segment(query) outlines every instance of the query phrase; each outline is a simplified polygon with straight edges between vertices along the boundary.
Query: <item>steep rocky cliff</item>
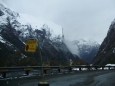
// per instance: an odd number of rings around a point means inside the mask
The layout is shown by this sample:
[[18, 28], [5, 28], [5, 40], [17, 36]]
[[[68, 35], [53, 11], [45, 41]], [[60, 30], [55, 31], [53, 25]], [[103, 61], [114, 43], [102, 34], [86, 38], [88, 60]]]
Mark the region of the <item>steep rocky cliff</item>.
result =
[[112, 63], [110, 64], [115, 63], [115, 21], [114, 19], [110, 26], [106, 37], [105, 38], [102, 43], [97, 54], [92, 63], [95, 64], [104, 65], [108, 63]]

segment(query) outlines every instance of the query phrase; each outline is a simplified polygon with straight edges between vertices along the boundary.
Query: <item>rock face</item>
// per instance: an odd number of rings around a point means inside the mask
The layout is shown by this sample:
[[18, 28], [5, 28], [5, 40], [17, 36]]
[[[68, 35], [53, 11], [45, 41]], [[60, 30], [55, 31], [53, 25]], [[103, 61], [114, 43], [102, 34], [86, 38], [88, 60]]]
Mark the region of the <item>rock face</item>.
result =
[[73, 46], [73, 48], [69, 47], [72, 49], [69, 49], [73, 52], [71, 53], [78, 55], [80, 58], [89, 63], [91, 63], [91, 62], [97, 53], [100, 46], [96, 41], [92, 40], [87, 41], [83, 39], [81, 39], [73, 41], [69, 44], [65, 43], [69, 46]]
[[60, 61], [60, 64], [67, 62], [71, 59], [79, 59], [77, 55], [76, 56], [72, 54], [63, 42], [64, 36], [62, 32], [62, 27], [51, 22], [47, 22], [45, 23], [41, 20], [25, 14], [20, 14], [14, 11], [10, 10], [10, 8], [6, 8], [3, 4], [0, 4], [0, 58], [12, 58], [15, 51], [19, 51], [21, 52], [21, 56], [33, 57], [33, 55], [36, 59], [36, 60], [40, 61], [40, 58], [38, 53], [38, 47], [37, 50], [35, 53], [28, 53], [24, 51], [25, 45], [25, 41], [30, 38], [35, 38], [39, 39], [40, 47], [43, 59], [46, 60], [51, 59]]
[[107, 35], [101, 45], [97, 54], [92, 63], [94, 64], [103, 65], [104, 65], [108, 63], [112, 63], [111, 64], [115, 63], [115, 19], [111, 24], [108, 31]]

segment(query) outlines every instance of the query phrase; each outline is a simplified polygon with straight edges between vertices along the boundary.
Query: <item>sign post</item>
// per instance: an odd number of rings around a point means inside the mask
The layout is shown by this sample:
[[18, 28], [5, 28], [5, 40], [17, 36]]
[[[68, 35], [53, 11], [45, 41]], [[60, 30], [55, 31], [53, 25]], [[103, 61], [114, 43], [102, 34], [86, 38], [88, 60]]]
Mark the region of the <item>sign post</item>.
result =
[[46, 81], [45, 83], [44, 76], [44, 72], [43, 65], [43, 61], [40, 49], [40, 45], [38, 41], [39, 52], [41, 60], [42, 72], [42, 82], [40, 82], [39, 81], [38, 86], [49, 86], [49, 85]]
[[36, 46], [38, 41], [38, 47], [41, 61], [42, 75], [42, 82], [40, 82], [39, 81], [38, 86], [49, 86], [49, 85], [46, 81], [45, 83], [44, 77], [44, 73], [43, 64], [42, 55], [41, 54], [39, 41], [36, 39], [30, 39], [26, 41], [25, 51], [28, 52], [36, 52]]

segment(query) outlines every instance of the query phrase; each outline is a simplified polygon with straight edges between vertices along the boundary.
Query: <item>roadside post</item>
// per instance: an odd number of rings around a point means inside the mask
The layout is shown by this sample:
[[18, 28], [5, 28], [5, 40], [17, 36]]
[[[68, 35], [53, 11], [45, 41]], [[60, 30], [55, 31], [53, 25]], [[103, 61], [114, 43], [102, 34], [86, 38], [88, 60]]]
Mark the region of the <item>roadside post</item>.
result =
[[45, 82], [44, 78], [44, 74], [43, 61], [41, 53], [40, 46], [38, 39], [34, 38], [36, 39], [30, 39], [26, 40], [25, 51], [28, 52], [36, 52], [36, 47], [38, 42], [38, 48], [39, 52], [38, 52], [40, 56], [41, 62], [41, 68], [42, 72], [41, 77], [42, 75], [42, 81], [38, 83], [38, 86], [49, 86], [48, 82]]

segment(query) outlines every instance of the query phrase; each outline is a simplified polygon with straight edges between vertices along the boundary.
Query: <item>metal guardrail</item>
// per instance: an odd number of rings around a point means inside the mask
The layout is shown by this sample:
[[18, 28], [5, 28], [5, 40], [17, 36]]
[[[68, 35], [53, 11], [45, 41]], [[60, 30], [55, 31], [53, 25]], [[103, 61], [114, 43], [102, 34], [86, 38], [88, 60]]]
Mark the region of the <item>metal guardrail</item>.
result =
[[[47, 70], [57, 69], [60, 73], [61, 68], [62, 69], [69, 69], [67, 70], [72, 71], [73, 68], [79, 68], [79, 71], [82, 71], [82, 68], [87, 68], [87, 70], [91, 70], [93, 68], [96, 70], [98, 70], [98, 68], [102, 68], [103, 71], [105, 67], [107, 68], [108, 67], [109, 71], [112, 67], [112, 69], [115, 69], [115, 66], [103, 66], [93, 65], [92, 66], [86, 65], [74, 65], [72, 66], [43, 66], [44, 73], [46, 73]], [[29, 75], [29, 71], [36, 70], [42, 70], [42, 67], [40, 66], [23, 66], [19, 67], [0, 67], [0, 73], [2, 73], [2, 77], [5, 78], [6, 78], [6, 73], [9, 72], [14, 72], [25, 71], [25, 74]]]

